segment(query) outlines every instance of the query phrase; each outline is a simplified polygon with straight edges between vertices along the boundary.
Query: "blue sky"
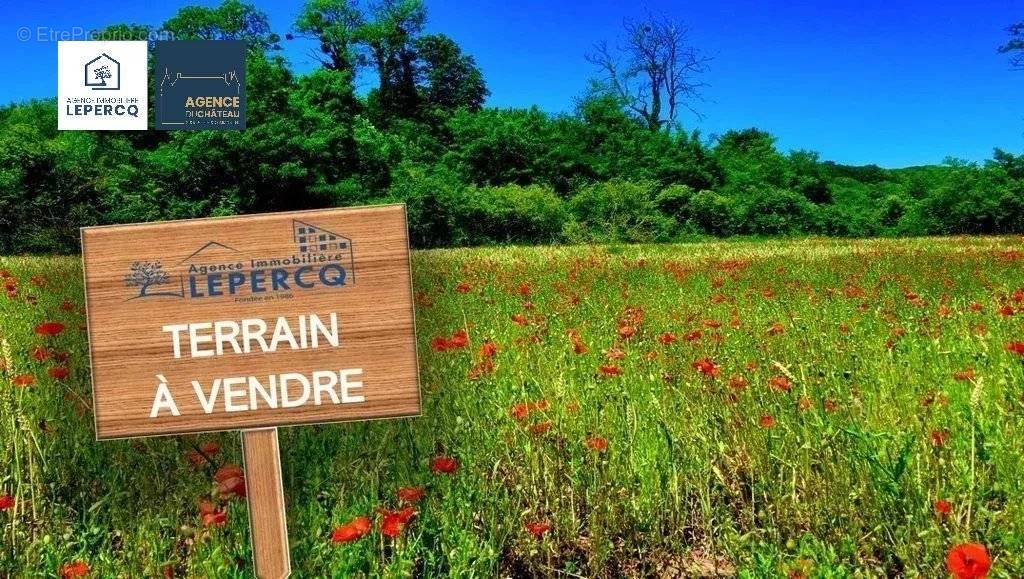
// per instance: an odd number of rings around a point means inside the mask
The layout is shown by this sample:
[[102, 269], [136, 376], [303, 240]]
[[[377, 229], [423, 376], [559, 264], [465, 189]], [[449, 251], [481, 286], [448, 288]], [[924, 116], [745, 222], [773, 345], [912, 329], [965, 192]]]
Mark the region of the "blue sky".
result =
[[[818, 151], [826, 159], [855, 164], [877, 163], [887, 168], [940, 162], [947, 156], [979, 161], [989, 157], [993, 146], [1024, 153], [1024, 71], [1010, 71], [1006, 58], [995, 53], [1009, 23], [1024, 19], [1024, 0], [862, 0], [857, 2], [720, 0], [693, 2], [657, 0], [641, 5], [613, 1], [491, 0], [428, 0], [430, 31], [447, 33], [478, 60], [492, 92], [488, 105], [503, 107], [537, 106], [549, 112], [569, 111], [594, 72], [583, 56], [597, 40], [616, 38], [623, 18], [649, 10], [666, 13], [689, 24], [693, 43], [712, 56], [705, 102], [697, 105], [706, 118], [683, 117], [684, 123], [708, 136], [733, 128], [756, 126], [775, 133], [783, 150], [800, 148]], [[56, 42], [17, 39], [19, 27], [65, 30], [95, 28], [117, 22], [161, 24], [183, 3], [149, 1], [102, 3], [65, 0], [30, 2], [0, 1], [0, 44], [8, 69], [0, 94], [0, 103], [55, 95]], [[275, 30], [283, 35], [291, 28], [302, 0], [252, 0], [268, 14]], [[285, 42], [285, 55], [299, 72], [317, 66], [308, 41]], [[216, 5], [206, 0], [191, 4]]]

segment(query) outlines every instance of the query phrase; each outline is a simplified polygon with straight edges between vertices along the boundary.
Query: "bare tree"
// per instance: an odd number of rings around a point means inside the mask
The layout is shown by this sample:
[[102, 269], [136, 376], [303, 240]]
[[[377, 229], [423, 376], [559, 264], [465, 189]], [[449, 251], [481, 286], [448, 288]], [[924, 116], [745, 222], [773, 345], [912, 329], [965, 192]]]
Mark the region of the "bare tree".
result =
[[625, 37], [613, 50], [605, 40], [596, 44], [593, 52], [586, 55], [587, 60], [598, 68], [601, 74], [598, 84], [600, 88], [622, 100], [627, 108], [642, 119], [652, 131], [675, 128], [680, 110], [685, 109], [702, 118], [700, 112], [690, 104], [693, 100], [701, 100], [701, 90], [708, 85], [697, 78], [706, 71], [711, 58], [689, 44], [689, 28], [665, 16], [648, 15], [644, 20], [625, 19], [623, 23]]

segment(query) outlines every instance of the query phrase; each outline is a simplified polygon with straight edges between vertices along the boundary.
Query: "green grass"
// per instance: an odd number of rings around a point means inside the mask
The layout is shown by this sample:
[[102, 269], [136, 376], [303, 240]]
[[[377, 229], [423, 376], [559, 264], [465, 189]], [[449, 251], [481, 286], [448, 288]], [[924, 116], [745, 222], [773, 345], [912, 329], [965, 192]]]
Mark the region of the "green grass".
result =
[[[945, 553], [960, 541], [983, 542], [994, 559], [992, 577], [1024, 577], [1024, 358], [1006, 349], [1024, 333], [1024, 247], [1021, 238], [953, 238], [912, 240], [748, 242], [594, 248], [517, 248], [418, 252], [413, 261], [424, 409], [418, 419], [281, 429], [281, 443], [294, 576], [589, 576], [809, 576], [814, 577], [945, 576]], [[247, 577], [251, 571], [245, 503], [218, 497], [212, 476], [223, 462], [240, 462], [237, 434], [94, 442], [78, 259], [9, 257], [0, 260], [18, 288], [14, 298], [0, 293], [0, 442], [4, 451], [0, 491], [15, 496], [15, 507], [0, 512], [0, 576], [54, 576], [63, 564], [82, 560], [95, 576]], [[396, 539], [381, 535], [377, 507], [397, 508], [397, 488], [425, 486], [417, 515]], [[331, 530], [361, 514], [374, 518], [374, 530], [354, 543], [331, 544]], [[32, 359], [36, 345], [68, 353], [69, 378], [57, 381], [46, 374], [56, 362]], [[228, 505], [226, 526], [203, 528], [196, 503], [204, 498]], [[190, 465], [187, 452], [210, 439], [222, 445], [212, 464]], [[440, 352], [431, 348], [432, 339], [467, 330], [469, 347]], [[456, 456], [461, 466], [454, 474], [431, 474], [430, 459], [439, 455]], [[61, 320], [69, 329], [54, 338], [37, 337], [32, 329], [44, 320]], [[547, 401], [520, 421], [510, 414], [515, 404]], [[481, 364], [485, 339], [499, 346], [491, 369]], [[538, 539], [523, 527], [530, 522], [550, 522], [551, 530]], [[702, 375], [693, 362], [708, 359], [719, 375]], [[608, 440], [604, 453], [587, 448], [588, 436]], [[938, 515], [933, 505], [940, 498], [952, 504], [948, 515]], [[12, 385], [15, 375], [34, 374], [31, 386]], [[602, 376], [601, 365], [618, 366], [621, 376]], [[628, 340], [619, 335], [623, 324], [636, 330]], [[785, 378], [788, 393], [770, 385]], [[666, 331], [678, 340], [662, 344]]]

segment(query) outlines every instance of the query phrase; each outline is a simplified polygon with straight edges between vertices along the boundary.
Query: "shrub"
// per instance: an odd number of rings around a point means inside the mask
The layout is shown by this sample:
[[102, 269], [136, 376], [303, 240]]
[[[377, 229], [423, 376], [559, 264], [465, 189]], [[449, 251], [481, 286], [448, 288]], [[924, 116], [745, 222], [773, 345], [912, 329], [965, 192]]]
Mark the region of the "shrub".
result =
[[689, 219], [695, 229], [708, 234], [719, 236], [727, 236], [735, 233], [736, 215], [736, 205], [732, 199], [704, 189], [694, 195], [689, 206]]
[[493, 187], [470, 188], [466, 192], [467, 211], [463, 223], [468, 233], [468, 241], [472, 244], [513, 243], [553, 243], [559, 240], [568, 215], [565, 202], [550, 188], [538, 185], [523, 186], [515, 185]]
[[652, 181], [633, 182], [614, 179], [609, 181], [586, 186], [572, 199], [571, 206], [574, 219], [567, 228], [567, 237], [579, 242], [596, 241], [649, 242], [666, 240], [672, 235], [675, 224], [673, 220], [660, 211], [656, 199], [658, 186]]
[[746, 233], [762, 235], [777, 235], [811, 230], [813, 223], [811, 205], [805, 197], [791, 190], [768, 186], [764, 186], [750, 192], [743, 209], [742, 231]]
[[445, 247], [467, 243], [468, 235], [463, 228], [466, 224], [467, 205], [466, 188], [453, 174], [442, 171], [430, 171], [423, 167], [403, 162], [393, 173], [391, 187], [384, 202], [403, 202], [407, 204], [407, 214], [411, 245], [418, 248]]

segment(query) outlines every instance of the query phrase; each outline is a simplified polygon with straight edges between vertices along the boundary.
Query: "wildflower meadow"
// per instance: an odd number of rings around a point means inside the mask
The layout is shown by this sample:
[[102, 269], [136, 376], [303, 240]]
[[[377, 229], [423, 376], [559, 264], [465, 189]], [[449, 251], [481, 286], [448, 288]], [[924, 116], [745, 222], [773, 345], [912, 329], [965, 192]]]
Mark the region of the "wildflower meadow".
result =
[[[413, 419], [287, 428], [280, 435], [294, 577], [998, 577], [1024, 577], [1024, 239], [1015, 236], [889, 240], [735, 241], [665, 245], [459, 249], [413, 253], [423, 415]], [[0, 433], [0, 577], [251, 577], [252, 571], [239, 436], [231, 433], [95, 442], [81, 273], [76, 257], [0, 257]]]

